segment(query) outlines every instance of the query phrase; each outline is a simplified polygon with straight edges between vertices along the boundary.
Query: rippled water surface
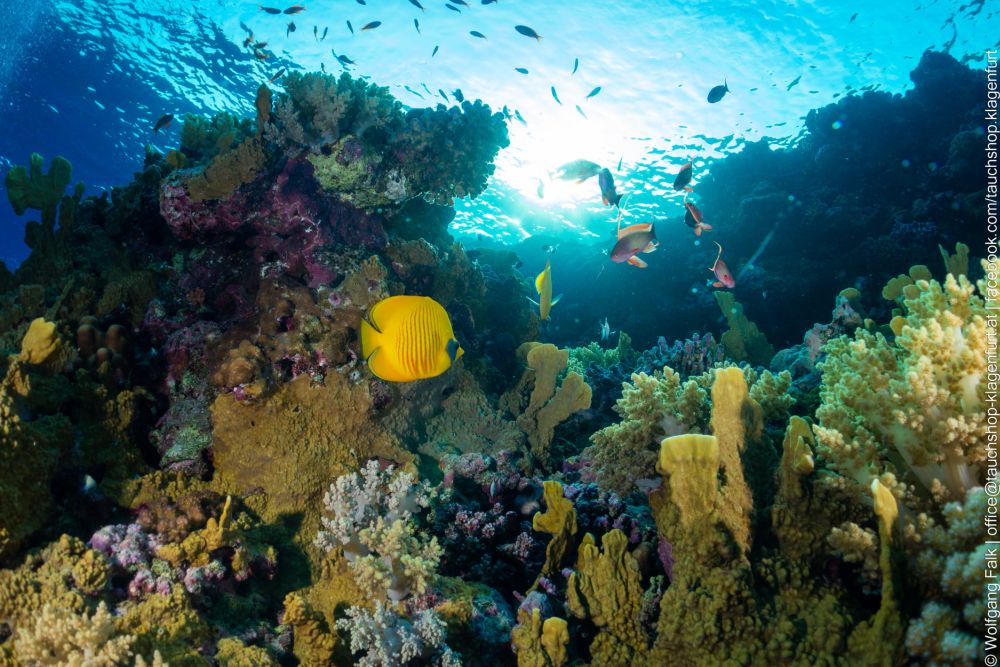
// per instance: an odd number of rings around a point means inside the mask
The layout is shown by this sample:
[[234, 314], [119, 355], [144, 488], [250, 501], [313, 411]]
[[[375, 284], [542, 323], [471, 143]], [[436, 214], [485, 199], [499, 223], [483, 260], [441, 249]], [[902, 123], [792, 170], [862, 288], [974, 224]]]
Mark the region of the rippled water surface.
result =
[[[294, 16], [266, 14], [254, 3], [229, 0], [78, 0], [54, 2], [31, 1], [0, 4], [0, 85], [5, 92], [0, 123], [0, 164], [25, 163], [30, 152], [64, 155], [74, 163], [74, 176], [93, 189], [126, 182], [140, 165], [147, 141], [165, 152], [179, 141], [177, 125], [154, 137], [149, 130], [160, 114], [228, 110], [251, 114], [254, 88], [283, 68], [340, 71], [334, 51], [356, 62], [350, 72], [388, 86], [408, 106], [454, 103], [453, 90], [521, 115], [510, 122], [511, 147], [501, 153], [490, 189], [476, 201], [457, 202], [456, 232], [484, 234], [510, 243], [539, 232], [594, 234], [606, 230], [613, 215], [602, 205], [594, 180], [581, 185], [551, 180], [551, 171], [566, 161], [583, 157], [609, 167], [628, 198], [627, 214], [641, 219], [679, 214], [682, 205], [670, 186], [678, 167], [690, 158], [698, 168], [763, 136], [790, 142], [800, 133], [806, 112], [866, 87], [902, 93], [910, 84], [908, 74], [925, 48], [947, 49], [957, 57], [979, 63], [984, 49], [997, 46], [996, 20], [988, 3], [962, 0], [861, 2], [763, 1], [759, 2], [511, 0], [448, 9], [443, 1], [421, 0], [424, 12], [406, 0], [330, 0], [306, 3], [307, 10]], [[24, 256], [20, 225], [5, 203], [0, 208], [0, 256], [12, 263]], [[242, 44], [248, 27], [275, 55], [261, 63]], [[732, 92], [718, 104], [707, 104], [707, 91], [726, 80]], [[514, 32], [514, 25], [528, 24], [543, 37], [539, 42]], [[361, 26], [379, 20], [380, 27], [361, 33]]]

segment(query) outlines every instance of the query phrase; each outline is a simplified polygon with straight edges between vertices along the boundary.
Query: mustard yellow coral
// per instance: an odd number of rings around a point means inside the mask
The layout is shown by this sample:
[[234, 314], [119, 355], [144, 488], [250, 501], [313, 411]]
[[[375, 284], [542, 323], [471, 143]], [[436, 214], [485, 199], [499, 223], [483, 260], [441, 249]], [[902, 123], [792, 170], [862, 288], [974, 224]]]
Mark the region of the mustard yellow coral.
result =
[[511, 643], [517, 658], [518, 667], [559, 667], [566, 662], [566, 647], [570, 639], [566, 621], [557, 617], [549, 617], [542, 622], [539, 609], [535, 608], [530, 611], [523, 609], [518, 610], [518, 625], [511, 631]]

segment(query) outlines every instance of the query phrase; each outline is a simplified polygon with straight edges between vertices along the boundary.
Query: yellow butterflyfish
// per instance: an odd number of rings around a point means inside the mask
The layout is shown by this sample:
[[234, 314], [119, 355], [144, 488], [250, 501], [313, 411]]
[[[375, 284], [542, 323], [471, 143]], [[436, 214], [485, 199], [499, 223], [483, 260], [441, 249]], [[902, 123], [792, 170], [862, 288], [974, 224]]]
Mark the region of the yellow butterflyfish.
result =
[[445, 372], [464, 352], [455, 337], [450, 319], [444, 308], [432, 298], [420, 296], [393, 296], [378, 302], [370, 311], [368, 320], [363, 320], [361, 326], [362, 352], [372, 372], [381, 379], [393, 382], [404, 382], [435, 377]]
[[539, 296], [539, 301], [536, 302], [532, 300], [532, 302], [539, 306], [539, 311], [540, 319], [544, 321], [548, 320], [551, 307], [557, 304], [562, 295], [552, 298], [552, 282], [550, 261], [547, 261], [545, 268], [535, 279], [535, 284], [536, 290]]

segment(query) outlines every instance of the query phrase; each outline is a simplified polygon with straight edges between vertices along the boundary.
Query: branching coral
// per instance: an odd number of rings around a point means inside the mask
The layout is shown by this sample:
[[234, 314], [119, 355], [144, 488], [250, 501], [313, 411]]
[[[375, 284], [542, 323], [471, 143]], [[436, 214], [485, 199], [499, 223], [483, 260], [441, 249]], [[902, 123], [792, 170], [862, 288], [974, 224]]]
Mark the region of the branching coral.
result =
[[36, 666], [53, 665], [68, 667], [112, 667], [125, 664], [132, 653], [131, 647], [136, 638], [130, 635], [118, 635], [112, 615], [102, 602], [93, 615], [86, 613], [78, 614], [69, 609], [46, 603], [29, 628], [20, 628], [14, 641], [17, 659], [23, 664]]
[[966, 277], [949, 274], [943, 285], [935, 281], [919, 280], [902, 288], [905, 323], [892, 344], [881, 334], [859, 329], [853, 339], [834, 339], [826, 348], [827, 360], [821, 365], [823, 380], [816, 432], [820, 455], [839, 473], [863, 489], [875, 478], [889, 473], [895, 480], [889, 483], [903, 504], [918, 509], [927, 506], [918, 497], [918, 487], [940, 499], [962, 499], [966, 491], [980, 483], [978, 464], [985, 460], [986, 418], [984, 403], [986, 360], [986, 313], [983, 301]]
[[353, 570], [356, 581], [375, 599], [386, 597], [393, 601], [398, 601], [412, 594], [423, 595], [440, 559], [441, 551], [435, 538], [420, 535], [414, 522], [415, 512], [429, 505], [428, 486], [416, 484], [412, 475], [405, 472], [394, 474], [393, 466], [381, 471], [377, 461], [371, 459], [360, 472], [338, 477], [324, 497], [324, 506], [328, 514], [322, 518], [323, 529], [317, 535], [316, 546], [325, 552], [340, 547]]
[[347, 610], [347, 617], [337, 620], [338, 629], [348, 632], [351, 638], [351, 649], [355, 654], [362, 653], [356, 664], [362, 667], [387, 667], [407, 665], [418, 659], [428, 659], [437, 667], [460, 667], [461, 662], [457, 655], [445, 644], [445, 624], [433, 610], [423, 610], [411, 621], [404, 618], [386, 606], [381, 601], [377, 601], [373, 612], [361, 607], [352, 607]]

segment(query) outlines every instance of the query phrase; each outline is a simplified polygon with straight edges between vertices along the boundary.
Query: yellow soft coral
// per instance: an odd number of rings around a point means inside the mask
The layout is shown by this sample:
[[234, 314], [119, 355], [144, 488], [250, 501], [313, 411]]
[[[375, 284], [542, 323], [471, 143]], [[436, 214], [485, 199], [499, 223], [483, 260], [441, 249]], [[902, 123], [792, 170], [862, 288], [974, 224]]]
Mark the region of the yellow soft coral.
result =
[[563, 487], [559, 482], [547, 480], [543, 482], [546, 511], [536, 513], [532, 520], [532, 526], [535, 531], [548, 533], [553, 536], [546, 548], [546, 560], [540, 576], [547, 576], [557, 571], [563, 558], [567, 551], [571, 537], [577, 533], [576, 513], [571, 502], [563, 496]]
[[901, 499], [907, 488], [919, 483], [940, 499], [959, 498], [981, 478], [978, 464], [985, 460], [986, 420], [984, 404], [986, 361], [986, 313], [984, 304], [967, 278], [949, 274], [943, 285], [935, 281], [917, 280], [903, 299], [905, 319], [893, 344], [880, 334], [858, 329], [853, 340], [846, 338], [835, 339], [826, 346], [827, 360], [821, 364], [823, 381], [816, 433], [820, 454], [839, 472], [865, 489], [884, 472], [893, 473], [905, 485], [894, 490]]
[[64, 345], [57, 332], [55, 323], [49, 322], [41, 318], [33, 320], [22, 341], [20, 356], [20, 360], [27, 364], [34, 366], [40, 366], [49, 371], [54, 372], [62, 370], [69, 358], [68, 348]]
[[530, 612], [525, 609], [518, 610], [518, 625], [511, 631], [511, 643], [517, 658], [518, 667], [559, 667], [566, 662], [566, 647], [569, 641], [569, 636], [566, 621], [557, 617], [549, 617], [542, 623], [539, 608], [534, 608]]
[[40, 667], [48, 665], [66, 667], [112, 667], [126, 664], [131, 656], [135, 637], [130, 635], [118, 635], [114, 620], [103, 601], [92, 616], [85, 612], [81, 614], [75, 613], [70, 609], [51, 603], [45, 605], [29, 627], [21, 627], [13, 643], [19, 663]]

